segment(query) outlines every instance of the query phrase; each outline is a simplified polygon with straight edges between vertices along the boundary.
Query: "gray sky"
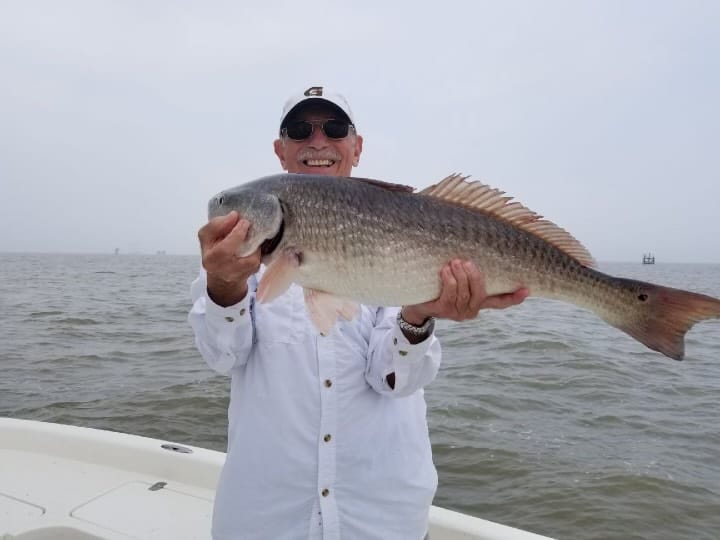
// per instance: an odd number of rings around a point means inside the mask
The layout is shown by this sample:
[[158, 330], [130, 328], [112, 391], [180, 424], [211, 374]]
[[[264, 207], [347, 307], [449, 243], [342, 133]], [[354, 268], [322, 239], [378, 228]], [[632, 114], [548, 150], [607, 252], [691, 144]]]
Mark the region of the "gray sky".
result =
[[573, 233], [599, 261], [636, 261], [649, 249], [663, 262], [720, 262], [720, 3], [713, 1], [499, 2], [443, 0], [423, 10], [413, 1], [313, 2], [197, 2], [0, 0], [0, 251], [138, 252], [198, 253], [197, 229], [204, 223], [207, 199], [222, 189], [281, 170], [271, 148], [284, 100], [311, 85], [333, 86], [348, 97], [365, 140], [364, 154], [354, 174], [424, 187], [452, 172], [463, 172], [502, 190]]

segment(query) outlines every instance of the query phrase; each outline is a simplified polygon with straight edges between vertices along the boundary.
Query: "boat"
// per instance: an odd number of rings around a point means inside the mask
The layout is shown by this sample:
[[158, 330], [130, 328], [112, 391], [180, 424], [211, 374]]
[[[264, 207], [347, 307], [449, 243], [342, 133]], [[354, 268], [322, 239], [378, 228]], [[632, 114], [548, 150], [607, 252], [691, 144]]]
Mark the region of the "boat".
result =
[[[215, 486], [226, 455], [222, 452], [124, 433], [31, 420], [0, 418], [0, 540], [202, 540], [209, 539]], [[552, 540], [547, 537], [439, 507], [433, 506], [429, 512], [431, 540]]]
[[643, 255], [642, 263], [645, 264], [655, 264], [655, 258], [653, 254], [652, 253], [648, 253]]

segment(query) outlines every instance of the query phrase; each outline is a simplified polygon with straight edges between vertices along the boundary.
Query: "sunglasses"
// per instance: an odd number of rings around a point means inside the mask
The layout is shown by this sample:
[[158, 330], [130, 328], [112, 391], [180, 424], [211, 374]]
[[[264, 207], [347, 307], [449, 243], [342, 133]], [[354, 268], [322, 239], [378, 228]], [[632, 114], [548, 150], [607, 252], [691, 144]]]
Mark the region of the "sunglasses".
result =
[[305, 140], [311, 137], [314, 131], [317, 124], [328, 139], [343, 139], [347, 136], [351, 127], [354, 129], [354, 125], [345, 121], [332, 119], [321, 121], [297, 121], [289, 124], [280, 131], [292, 140], [299, 141]]

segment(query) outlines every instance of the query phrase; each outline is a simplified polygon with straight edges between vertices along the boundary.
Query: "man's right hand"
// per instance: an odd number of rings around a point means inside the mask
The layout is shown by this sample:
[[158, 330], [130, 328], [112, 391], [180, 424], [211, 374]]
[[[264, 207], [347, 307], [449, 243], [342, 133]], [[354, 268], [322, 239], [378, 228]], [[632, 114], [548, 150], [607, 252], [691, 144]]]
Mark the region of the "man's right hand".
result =
[[235, 304], [244, 298], [247, 293], [247, 282], [249, 277], [258, 271], [261, 257], [259, 249], [248, 257], [238, 257], [236, 254], [247, 235], [251, 222], [241, 218], [237, 212], [233, 211], [226, 215], [213, 218], [197, 232], [201, 248], [202, 264], [207, 273], [207, 294], [216, 304], [225, 307]]

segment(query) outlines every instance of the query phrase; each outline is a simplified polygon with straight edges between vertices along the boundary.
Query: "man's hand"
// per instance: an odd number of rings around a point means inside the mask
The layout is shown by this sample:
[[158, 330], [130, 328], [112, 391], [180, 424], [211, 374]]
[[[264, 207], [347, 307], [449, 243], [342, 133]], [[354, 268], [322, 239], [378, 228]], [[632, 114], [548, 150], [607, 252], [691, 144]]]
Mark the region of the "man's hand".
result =
[[216, 304], [225, 307], [235, 304], [244, 298], [247, 293], [247, 281], [250, 276], [258, 271], [260, 264], [260, 249], [246, 257], [238, 257], [236, 253], [247, 235], [251, 222], [241, 218], [237, 212], [233, 211], [226, 215], [213, 218], [197, 232], [201, 248], [202, 264], [207, 273], [207, 291], [209, 296]]
[[444, 266], [440, 271], [441, 283], [441, 290], [440, 295], [436, 300], [412, 306], [403, 306], [402, 311], [402, 318], [410, 324], [420, 325], [430, 317], [434, 317], [459, 321], [475, 318], [481, 309], [501, 309], [520, 304], [529, 294], [529, 289], [522, 287], [511, 293], [488, 296], [486, 292], [483, 276], [477, 267], [471, 262], [456, 259]]

